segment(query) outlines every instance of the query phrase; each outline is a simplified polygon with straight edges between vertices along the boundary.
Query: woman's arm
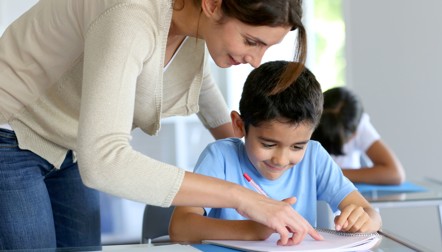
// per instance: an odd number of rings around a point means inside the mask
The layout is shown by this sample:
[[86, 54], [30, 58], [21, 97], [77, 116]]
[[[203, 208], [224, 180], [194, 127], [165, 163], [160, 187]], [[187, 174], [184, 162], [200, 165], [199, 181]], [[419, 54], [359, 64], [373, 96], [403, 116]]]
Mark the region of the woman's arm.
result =
[[355, 183], [385, 184], [399, 184], [405, 181], [405, 173], [401, 163], [391, 150], [381, 140], [377, 140], [370, 146], [366, 153], [373, 163], [373, 167], [361, 167], [361, 169], [347, 169], [343, 168], [343, 172], [345, 176]]
[[220, 125], [219, 127], [209, 129], [209, 130], [214, 138], [217, 139], [221, 139], [225, 138], [234, 137], [233, 129], [231, 123], [229, 123], [231, 122]]

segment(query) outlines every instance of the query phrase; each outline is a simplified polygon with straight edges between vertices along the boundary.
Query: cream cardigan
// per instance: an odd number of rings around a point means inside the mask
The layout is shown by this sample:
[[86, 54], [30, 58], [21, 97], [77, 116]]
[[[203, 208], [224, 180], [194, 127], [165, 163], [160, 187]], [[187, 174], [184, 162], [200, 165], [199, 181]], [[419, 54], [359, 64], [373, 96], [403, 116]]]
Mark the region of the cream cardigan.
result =
[[182, 182], [185, 171], [174, 166], [152, 159], [133, 150], [130, 143], [132, 129], [139, 127], [148, 134], [156, 134], [160, 128], [160, 118], [176, 115], [188, 115], [196, 112], [206, 127], [213, 128], [230, 121], [227, 107], [219, 91], [210, 76], [204, 41], [191, 38], [187, 39], [163, 75], [163, 66], [168, 30], [172, 18], [171, 0], [41, 0], [5, 31], [0, 41], [0, 124], [9, 123], [15, 131], [21, 148], [30, 150], [46, 159], [56, 167], [60, 166], [68, 150], [75, 150], [84, 184], [117, 196], [145, 203], [169, 207]]

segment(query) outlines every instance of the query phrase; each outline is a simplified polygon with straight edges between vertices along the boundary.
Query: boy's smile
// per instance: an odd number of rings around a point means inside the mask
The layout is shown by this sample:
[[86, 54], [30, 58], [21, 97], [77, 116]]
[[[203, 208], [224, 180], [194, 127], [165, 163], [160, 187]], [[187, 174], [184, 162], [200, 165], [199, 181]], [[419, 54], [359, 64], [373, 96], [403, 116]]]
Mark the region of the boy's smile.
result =
[[262, 123], [258, 128], [250, 125], [245, 139], [245, 146], [248, 157], [251, 162], [261, 175], [270, 180], [278, 179], [284, 172], [292, 167], [302, 160], [309, 140], [313, 131], [311, 124], [304, 124], [294, 125], [283, 121], [273, 120], [274, 121]]

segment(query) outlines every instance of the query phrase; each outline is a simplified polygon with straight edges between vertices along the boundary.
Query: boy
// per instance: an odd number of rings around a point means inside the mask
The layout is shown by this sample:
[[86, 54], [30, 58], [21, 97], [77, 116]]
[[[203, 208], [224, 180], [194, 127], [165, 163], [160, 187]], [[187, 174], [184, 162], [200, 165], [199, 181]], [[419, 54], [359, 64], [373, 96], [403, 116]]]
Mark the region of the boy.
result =
[[[330, 156], [318, 142], [309, 140], [321, 117], [323, 101], [320, 85], [309, 70], [305, 69], [299, 78], [286, 89], [273, 94], [282, 72], [288, 64], [298, 64], [293, 62], [276, 61], [263, 64], [251, 72], [245, 83], [239, 107], [240, 113], [235, 111], [231, 112], [232, 123], [236, 138], [220, 140], [208, 145], [201, 155], [196, 165], [195, 172], [223, 179], [243, 186], [255, 190], [242, 175], [247, 174], [261, 187], [268, 197], [289, 202], [299, 214], [297, 221], [300, 227], [295, 234], [294, 244], [301, 242], [311, 227], [316, 225], [316, 201], [321, 200], [328, 202], [332, 209], [342, 211], [335, 219], [335, 230], [354, 232], [371, 232], [379, 230], [381, 226], [381, 217], [361, 195], [350, 181], [344, 177], [340, 168], [335, 164]], [[199, 242], [206, 239], [225, 239], [260, 240], [268, 238], [274, 230], [243, 217], [234, 209], [216, 209], [193, 207], [177, 207], [172, 217], [169, 232], [172, 240], [176, 241]], [[240, 138], [245, 137], [244, 143]]]

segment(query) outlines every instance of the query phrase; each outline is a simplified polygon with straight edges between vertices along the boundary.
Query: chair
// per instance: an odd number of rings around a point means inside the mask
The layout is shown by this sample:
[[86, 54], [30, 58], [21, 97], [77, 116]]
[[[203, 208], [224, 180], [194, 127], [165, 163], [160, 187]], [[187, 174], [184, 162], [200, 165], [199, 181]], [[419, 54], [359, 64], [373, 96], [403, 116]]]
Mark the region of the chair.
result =
[[323, 201], [317, 201], [317, 227], [322, 228], [334, 229], [334, 215], [330, 207], [327, 202]]
[[148, 243], [150, 242], [155, 243], [166, 242], [170, 242], [169, 234], [168, 231], [170, 219], [174, 209], [174, 206], [166, 208], [150, 205], [146, 205], [145, 208], [143, 218], [142, 228], [141, 243]]
[[[146, 205], [144, 211], [142, 227], [141, 243], [158, 243], [170, 242], [169, 234], [168, 230], [171, 216], [175, 207], [173, 206], [166, 208], [150, 205]], [[324, 228], [333, 228], [334, 226], [333, 220], [334, 216], [330, 208], [327, 203], [322, 201], [318, 201], [317, 216], [317, 226]]]

